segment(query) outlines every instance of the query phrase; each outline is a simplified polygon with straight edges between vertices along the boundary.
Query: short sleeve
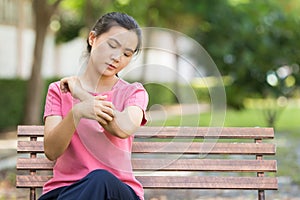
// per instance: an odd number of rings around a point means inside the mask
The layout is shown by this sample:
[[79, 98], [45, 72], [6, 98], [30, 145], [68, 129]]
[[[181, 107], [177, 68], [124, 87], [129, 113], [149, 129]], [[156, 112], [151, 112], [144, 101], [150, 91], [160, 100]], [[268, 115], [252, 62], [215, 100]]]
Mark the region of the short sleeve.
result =
[[56, 83], [51, 83], [49, 86], [46, 98], [45, 106], [44, 111], [44, 121], [47, 116], [55, 115], [62, 116], [61, 101], [61, 93], [60, 91], [58, 82], [54, 82]]
[[130, 91], [127, 92], [128, 95], [125, 102], [125, 107], [132, 106], [136, 106], [140, 107], [143, 111], [144, 115], [143, 114], [143, 119], [141, 125], [145, 125], [147, 121], [146, 116], [146, 111], [148, 103], [148, 94], [144, 87], [139, 83], [133, 83], [130, 88]]

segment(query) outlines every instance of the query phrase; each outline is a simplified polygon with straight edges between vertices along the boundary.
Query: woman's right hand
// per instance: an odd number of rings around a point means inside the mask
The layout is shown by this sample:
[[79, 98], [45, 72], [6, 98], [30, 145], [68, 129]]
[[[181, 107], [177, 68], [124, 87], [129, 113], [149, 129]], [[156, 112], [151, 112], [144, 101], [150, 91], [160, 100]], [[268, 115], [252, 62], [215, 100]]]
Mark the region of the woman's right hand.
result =
[[110, 101], [106, 101], [107, 96], [91, 96], [93, 97], [83, 101], [82, 101], [74, 106], [73, 111], [75, 115], [77, 115], [76, 119], [84, 118], [93, 119], [97, 121], [101, 124], [108, 124], [108, 122], [112, 121], [114, 117], [114, 111], [115, 109], [113, 105]]
[[78, 120], [81, 118], [85, 118], [97, 120], [100, 124], [106, 124], [111, 121], [113, 120], [114, 114], [114, 107], [112, 103], [108, 101], [106, 101], [107, 96], [94, 96], [84, 90], [80, 82], [79, 78], [75, 76], [70, 76], [72, 77], [68, 77], [61, 79], [60, 84], [61, 91], [64, 93], [70, 92], [73, 97], [79, 99], [81, 102], [75, 105], [73, 110], [74, 114]]

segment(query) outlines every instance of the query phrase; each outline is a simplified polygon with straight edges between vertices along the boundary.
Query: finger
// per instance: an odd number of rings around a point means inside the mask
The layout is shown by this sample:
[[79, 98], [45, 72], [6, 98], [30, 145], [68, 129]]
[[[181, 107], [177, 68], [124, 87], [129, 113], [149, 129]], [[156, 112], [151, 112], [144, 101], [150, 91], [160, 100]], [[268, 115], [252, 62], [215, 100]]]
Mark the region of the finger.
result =
[[114, 107], [112, 103], [113, 102], [107, 101], [101, 101], [101, 105], [107, 107], [112, 108], [110, 109], [114, 109]]
[[69, 89], [68, 82], [66, 78], [64, 78], [60, 80], [60, 87], [61, 91], [66, 93], [67, 91], [68, 93]]
[[114, 109], [115, 111], [113, 104], [111, 102], [105, 101], [100, 101], [102, 102], [96, 101], [94, 105], [94, 109], [98, 111], [99, 112], [103, 112], [111, 116], [112, 117], [114, 117]]
[[99, 117], [95, 119], [101, 124], [99, 125], [107, 125], [108, 124], [107, 121], [106, 121], [103, 119]]
[[114, 113], [116, 113], [113, 111], [115, 110], [109, 107], [104, 106], [102, 109], [102, 112], [112, 117], [114, 117]]
[[97, 117], [101, 117], [101, 118], [106, 120], [108, 121], [112, 121], [113, 119], [113, 110], [107, 107], [99, 106], [101, 107], [96, 107], [94, 108], [94, 112], [96, 116]]
[[95, 100], [105, 100], [107, 97], [107, 95], [99, 95], [95, 97]]
[[113, 117], [108, 114], [104, 112], [101, 112], [97, 114], [97, 116], [103, 119], [108, 122], [112, 121], [113, 119]]
[[94, 99], [94, 103], [95, 107], [99, 107], [102, 108], [102, 106], [107, 107], [114, 109], [114, 104], [113, 106], [112, 102], [103, 100], [107, 98], [106, 94], [105, 96], [96, 96]]
[[97, 113], [95, 118], [99, 123], [103, 124], [107, 124], [113, 120], [113, 118], [105, 113], [101, 112]]

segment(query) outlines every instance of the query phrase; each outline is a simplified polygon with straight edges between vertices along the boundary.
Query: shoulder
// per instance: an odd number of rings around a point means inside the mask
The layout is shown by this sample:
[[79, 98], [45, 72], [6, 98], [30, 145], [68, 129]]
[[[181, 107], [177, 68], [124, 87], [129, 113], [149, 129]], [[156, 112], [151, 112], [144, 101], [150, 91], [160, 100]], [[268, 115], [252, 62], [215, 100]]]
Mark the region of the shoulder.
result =
[[122, 79], [120, 79], [118, 83], [118, 85], [116, 89], [123, 90], [123, 91], [126, 90], [145, 90], [144, 86], [141, 83], [137, 82], [130, 83]]
[[49, 84], [48, 89], [49, 90], [60, 91], [60, 81], [55, 81], [57, 82], [53, 82]]
[[53, 82], [49, 84], [48, 89], [48, 95], [53, 96], [57, 96], [59, 97], [64, 96], [64, 95], [61, 90], [60, 87], [60, 81], [55, 81], [57, 82]]

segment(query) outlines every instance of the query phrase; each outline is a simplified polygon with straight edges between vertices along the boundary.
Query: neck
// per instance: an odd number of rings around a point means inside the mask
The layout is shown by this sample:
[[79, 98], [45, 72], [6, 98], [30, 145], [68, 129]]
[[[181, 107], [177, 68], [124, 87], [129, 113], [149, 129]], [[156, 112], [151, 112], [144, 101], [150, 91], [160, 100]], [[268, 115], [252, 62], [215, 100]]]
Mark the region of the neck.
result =
[[114, 76], [108, 76], [110, 77], [104, 76], [99, 76], [95, 73], [89, 73], [85, 72], [80, 78], [81, 83], [84, 89], [90, 92], [100, 93], [108, 91], [110, 91], [115, 84], [116, 84], [119, 79], [118, 77]]

